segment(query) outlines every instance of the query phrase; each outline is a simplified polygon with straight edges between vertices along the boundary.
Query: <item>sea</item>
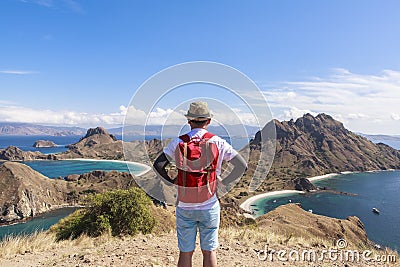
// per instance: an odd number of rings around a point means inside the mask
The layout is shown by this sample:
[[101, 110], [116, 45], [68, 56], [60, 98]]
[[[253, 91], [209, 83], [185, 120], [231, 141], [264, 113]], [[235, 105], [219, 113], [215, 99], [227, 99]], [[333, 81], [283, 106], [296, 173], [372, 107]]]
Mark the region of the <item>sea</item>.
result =
[[[39, 135], [31, 136], [27, 135], [21, 136], [14, 136], [0, 135], [0, 149], [4, 149], [11, 145], [15, 146], [19, 148], [24, 151], [38, 151], [44, 154], [58, 153], [62, 152], [67, 151], [66, 145], [72, 144], [78, 142], [82, 136], [49, 136]], [[240, 137], [231, 137], [235, 139], [233, 140], [228, 137], [222, 136], [228, 143], [232, 144], [235, 149], [239, 150], [245, 146], [249, 142], [250, 138]], [[44, 148], [36, 148], [32, 145], [38, 140], [49, 140], [54, 142], [58, 147]], [[133, 135], [129, 136], [125, 136], [124, 141], [143, 140], [143, 136]], [[160, 139], [160, 135], [148, 135], [144, 137], [147, 140], [156, 139]], [[118, 140], [122, 140], [122, 135], [114, 135]], [[174, 138], [172, 137], [165, 137], [168, 138]]]
[[[350, 193], [352, 194], [336, 194], [325, 192], [321, 192], [309, 194], [288, 194], [281, 196], [273, 196], [264, 198], [252, 203], [252, 208], [254, 209], [256, 218], [272, 210], [281, 205], [289, 203], [300, 203], [305, 210], [312, 210], [313, 213], [337, 218], [345, 219], [349, 216], [356, 216], [360, 218], [363, 223], [370, 240], [382, 246], [387, 246], [400, 252], [400, 170], [394, 171], [383, 171], [340, 174], [327, 179], [319, 180], [313, 182], [316, 186], [333, 190], [333, 191]], [[376, 143], [380, 142], [385, 143], [396, 149], [400, 150], [400, 141], [375, 140]], [[376, 208], [380, 211], [379, 215], [372, 212], [372, 208]]]

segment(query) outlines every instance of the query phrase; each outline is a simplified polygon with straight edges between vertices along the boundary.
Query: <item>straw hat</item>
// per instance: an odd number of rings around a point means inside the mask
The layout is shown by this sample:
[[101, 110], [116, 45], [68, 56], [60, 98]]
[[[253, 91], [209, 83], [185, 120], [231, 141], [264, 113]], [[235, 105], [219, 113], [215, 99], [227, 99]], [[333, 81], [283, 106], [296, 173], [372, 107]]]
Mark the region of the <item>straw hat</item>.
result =
[[209, 111], [207, 102], [199, 101], [197, 102], [195, 102], [191, 103], [188, 111], [186, 115], [185, 116], [188, 120], [203, 121], [207, 120], [212, 118], [212, 114], [210, 114], [210, 111]]

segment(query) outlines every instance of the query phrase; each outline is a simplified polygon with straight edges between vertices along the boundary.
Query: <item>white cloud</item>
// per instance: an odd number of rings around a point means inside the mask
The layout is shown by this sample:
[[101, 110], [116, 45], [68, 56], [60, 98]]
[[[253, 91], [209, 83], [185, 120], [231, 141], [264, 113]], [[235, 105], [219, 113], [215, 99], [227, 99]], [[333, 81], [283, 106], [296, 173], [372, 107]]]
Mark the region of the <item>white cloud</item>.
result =
[[313, 115], [317, 115], [315, 113], [309, 110], [303, 109], [299, 109], [295, 107], [292, 107], [288, 110], [284, 110], [285, 121], [286, 120], [295, 119], [304, 115], [305, 114], [309, 113]]
[[33, 3], [41, 6], [48, 7], [52, 7], [54, 3], [53, 4], [53, 0], [21, 0], [21, 2], [28, 3]]
[[0, 70], [0, 73], [5, 74], [9, 74], [22, 75], [33, 74], [38, 73], [33, 71], [17, 70]]
[[392, 119], [396, 121], [400, 120], [400, 114], [392, 113], [391, 116]]
[[26, 3], [36, 4], [47, 8], [57, 8], [61, 7], [62, 8], [66, 8], [76, 13], [84, 13], [84, 11], [82, 7], [77, 1], [73, 0], [20, 0], [21, 2]]
[[253, 114], [251, 112], [247, 112], [239, 108], [229, 107], [229, 108], [216, 112], [211, 111], [212, 114], [214, 114], [214, 119], [218, 121], [218, 122], [222, 124], [233, 125], [243, 124], [248, 125], [257, 125], [257, 117]]
[[5, 122], [22, 122], [29, 123], [48, 124], [71, 125], [89, 126], [106, 125], [121, 125], [124, 116], [120, 113], [108, 114], [93, 114], [71, 111], [57, 111], [45, 109], [41, 110], [18, 106], [0, 106], [0, 121]]
[[353, 131], [371, 133], [385, 133], [398, 134], [400, 131], [400, 125], [392, 123], [399, 113], [400, 93], [400, 71], [386, 70], [377, 75], [365, 74], [357, 74], [345, 69], [333, 69], [331, 74], [326, 77], [315, 77], [302, 81], [282, 82], [272, 85], [265, 86], [264, 94], [275, 116], [279, 119], [288, 119], [288, 117], [298, 115], [306, 111], [312, 111], [315, 113], [325, 113], [329, 114], [345, 123], [345, 125]]

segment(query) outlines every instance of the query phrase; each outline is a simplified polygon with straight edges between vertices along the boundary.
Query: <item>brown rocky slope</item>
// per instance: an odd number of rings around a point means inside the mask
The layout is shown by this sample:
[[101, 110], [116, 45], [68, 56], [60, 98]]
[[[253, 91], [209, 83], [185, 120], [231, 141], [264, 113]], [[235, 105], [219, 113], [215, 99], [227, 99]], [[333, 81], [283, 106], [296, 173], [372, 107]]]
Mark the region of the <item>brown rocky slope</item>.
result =
[[81, 138], [79, 142], [66, 146], [69, 150], [63, 153], [55, 155], [57, 159], [80, 158], [88, 158], [107, 159], [120, 160], [124, 158], [123, 155], [122, 140], [117, 140], [114, 136], [110, 134], [102, 127], [98, 127], [96, 128], [92, 128], [88, 130], [85, 136]]
[[66, 190], [66, 185], [64, 181], [56, 180], [52, 180], [33, 170], [27, 166], [19, 163], [11, 162], [6, 162], [0, 166], [0, 186], [1, 190], [0, 195], [0, 222], [7, 222], [32, 217], [36, 215], [50, 210], [62, 204], [66, 204], [64, 196], [62, 192]]
[[136, 185], [133, 177], [130, 173], [126, 173], [114, 171], [109, 172], [101, 171], [95, 171], [79, 175], [70, 175], [62, 179], [50, 179], [34, 170], [25, 164], [14, 162], [5, 162], [0, 167], [0, 223], [7, 223], [31, 218], [39, 214], [67, 205], [75, 205], [80, 203], [88, 194], [95, 193], [100, 193], [107, 190], [118, 189], [127, 189]]

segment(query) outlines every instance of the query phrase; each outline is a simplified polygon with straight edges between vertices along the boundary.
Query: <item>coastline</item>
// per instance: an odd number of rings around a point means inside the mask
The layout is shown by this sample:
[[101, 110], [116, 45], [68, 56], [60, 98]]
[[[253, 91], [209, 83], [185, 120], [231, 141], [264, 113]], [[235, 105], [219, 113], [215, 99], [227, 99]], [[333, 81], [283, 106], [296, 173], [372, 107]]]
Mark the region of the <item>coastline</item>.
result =
[[[290, 194], [300, 194], [304, 193], [303, 191], [293, 190], [278, 190], [280, 191], [275, 191], [259, 194], [258, 194], [247, 199], [240, 205], [240, 209], [241, 208], [246, 211], [252, 213], [251, 204], [260, 199], [267, 197], [274, 196], [278, 196]], [[254, 218], [254, 217], [252, 214], [251, 216]]]
[[0, 228], [3, 227], [5, 227], [15, 225], [26, 223], [32, 220], [32, 219], [36, 219], [38, 217], [43, 216], [49, 213], [57, 211], [62, 209], [69, 208], [75, 208], [77, 209], [86, 207], [83, 205], [77, 205], [79, 204], [73, 205], [69, 204], [65, 203], [66, 204], [54, 205], [49, 209], [49, 210], [41, 212], [38, 213], [33, 216], [24, 218], [22, 219], [4, 222], [1, 222], [0, 224]]
[[[274, 191], [255, 195], [247, 199], [241, 204], [240, 203], [240, 208], [241, 208], [247, 212], [252, 213], [251, 205], [256, 201], [260, 199], [272, 196], [280, 196], [288, 194], [301, 194], [305, 193], [304, 191], [294, 190], [281, 190], [277, 191]], [[354, 173], [356, 172], [348, 171], [343, 171], [345, 172], [335, 173], [330, 173], [326, 174], [307, 178], [311, 183], [319, 180], [328, 179], [339, 175], [346, 174]], [[250, 217], [254, 219], [255, 219], [255, 216], [251, 214], [246, 214], [246, 217]]]
[[151, 168], [151, 167], [145, 164], [137, 162], [126, 161], [120, 160], [114, 160], [96, 159], [76, 158], [72, 158], [74, 159], [59, 159], [62, 160], [68, 160], [85, 161], [102, 161], [109, 162], [124, 163], [128, 165], [128, 169], [129, 168], [129, 164], [132, 164], [140, 166], [146, 169], [139, 173], [134, 175], [135, 176], [139, 176], [143, 175], [152, 169]]
[[336, 173], [331, 173], [323, 175], [316, 176], [308, 178], [307, 178], [311, 183], [318, 180], [326, 179], [343, 174], [348, 174], [353, 172], [347, 171], [346, 172]]

